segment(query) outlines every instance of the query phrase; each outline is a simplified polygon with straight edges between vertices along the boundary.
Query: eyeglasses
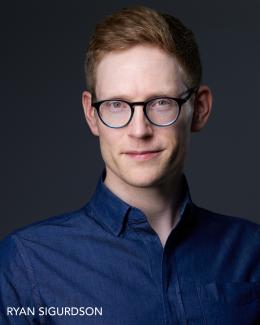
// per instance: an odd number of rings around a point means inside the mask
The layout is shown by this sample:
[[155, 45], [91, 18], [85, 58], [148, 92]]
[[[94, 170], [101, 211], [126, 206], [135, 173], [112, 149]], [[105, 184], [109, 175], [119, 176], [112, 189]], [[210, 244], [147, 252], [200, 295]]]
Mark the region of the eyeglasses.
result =
[[102, 122], [107, 126], [111, 128], [120, 128], [124, 127], [129, 124], [133, 116], [134, 112], [135, 106], [143, 106], [143, 111], [145, 115], [149, 122], [156, 126], [163, 127], [171, 125], [176, 122], [180, 114], [181, 108], [184, 103], [196, 92], [198, 88], [191, 88], [186, 91], [187, 95], [183, 98], [162, 97], [150, 99], [146, 101], [142, 102], [130, 102], [123, 100], [119, 99], [103, 100], [98, 102], [92, 103], [92, 106], [96, 108], [99, 117]]

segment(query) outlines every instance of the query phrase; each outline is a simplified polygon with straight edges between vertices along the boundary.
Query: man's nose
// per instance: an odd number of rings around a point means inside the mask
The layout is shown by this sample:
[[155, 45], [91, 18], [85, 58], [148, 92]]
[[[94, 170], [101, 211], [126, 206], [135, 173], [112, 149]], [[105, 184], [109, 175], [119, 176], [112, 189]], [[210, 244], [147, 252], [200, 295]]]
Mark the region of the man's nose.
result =
[[153, 132], [153, 129], [151, 124], [146, 117], [144, 113], [143, 106], [141, 105], [136, 105], [134, 109], [134, 113], [132, 119], [129, 124], [128, 126], [128, 130], [129, 136], [130, 136], [138, 138], [143, 138], [151, 136]]

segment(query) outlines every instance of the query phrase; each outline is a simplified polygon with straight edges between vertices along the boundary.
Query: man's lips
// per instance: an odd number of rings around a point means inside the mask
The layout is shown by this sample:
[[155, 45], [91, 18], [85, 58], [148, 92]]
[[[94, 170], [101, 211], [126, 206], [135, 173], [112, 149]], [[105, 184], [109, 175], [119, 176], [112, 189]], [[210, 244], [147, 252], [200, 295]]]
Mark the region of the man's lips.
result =
[[148, 160], [153, 158], [159, 155], [162, 150], [152, 150], [138, 151], [132, 150], [134, 151], [128, 151], [124, 152], [125, 155], [130, 158], [136, 160]]

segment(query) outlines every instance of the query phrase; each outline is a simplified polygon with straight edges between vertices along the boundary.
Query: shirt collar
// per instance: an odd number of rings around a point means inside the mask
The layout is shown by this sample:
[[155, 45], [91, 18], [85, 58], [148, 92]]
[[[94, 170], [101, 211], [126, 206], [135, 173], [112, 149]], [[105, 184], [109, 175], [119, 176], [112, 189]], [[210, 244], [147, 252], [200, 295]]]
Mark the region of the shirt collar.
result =
[[[112, 192], [110, 190], [105, 184], [104, 181], [106, 174], [105, 168], [97, 184], [95, 191], [90, 200], [85, 207], [85, 211], [99, 223], [107, 229], [108, 228], [114, 235], [119, 236], [126, 221], [128, 216], [134, 219], [135, 222], [139, 222], [148, 221], [142, 211], [136, 208], [131, 206], [122, 200]], [[182, 218], [188, 209], [187, 209], [192, 203], [189, 189], [186, 177], [183, 174], [183, 190], [181, 202], [179, 210], [179, 220]], [[130, 210], [132, 212], [129, 214]]]

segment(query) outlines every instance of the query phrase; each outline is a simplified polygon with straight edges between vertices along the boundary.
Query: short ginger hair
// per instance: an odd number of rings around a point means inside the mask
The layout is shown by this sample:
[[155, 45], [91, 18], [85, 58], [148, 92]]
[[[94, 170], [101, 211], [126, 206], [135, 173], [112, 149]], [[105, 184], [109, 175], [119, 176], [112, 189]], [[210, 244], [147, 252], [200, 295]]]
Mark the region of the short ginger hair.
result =
[[105, 55], [111, 52], [125, 50], [137, 45], [153, 45], [173, 55], [178, 61], [184, 73], [184, 81], [188, 87], [197, 87], [201, 83], [202, 71], [200, 56], [198, 46], [192, 31], [185, 26], [180, 20], [169, 14], [162, 14], [150, 8], [142, 6], [130, 8], [125, 8], [107, 17], [97, 25], [90, 41], [86, 56], [84, 67], [88, 90], [95, 96], [96, 70], [97, 66]]

